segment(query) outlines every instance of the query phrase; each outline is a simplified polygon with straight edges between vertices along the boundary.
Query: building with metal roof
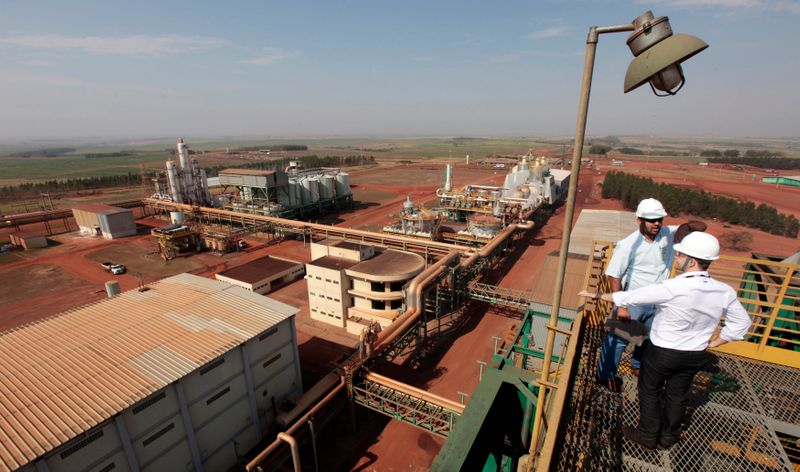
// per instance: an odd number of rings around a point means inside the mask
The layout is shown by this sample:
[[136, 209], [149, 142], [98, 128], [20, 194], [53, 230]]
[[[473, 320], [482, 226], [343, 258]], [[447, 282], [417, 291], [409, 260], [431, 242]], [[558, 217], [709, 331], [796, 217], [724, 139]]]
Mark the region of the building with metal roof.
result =
[[798, 176], [782, 176], [766, 177], [762, 178], [762, 182], [767, 183], [773, 183], [783, 185], [791, 186], [800, 187], [800, 175]]
[[275, 286], [291, 282], [303, 276], [305, 272], [305, 265], [299, 262], [272, 256], [266, 256], [215, 274], [216, 279], [236, 285], [253, 292], [261, 294], [269, 293]]
[[382, 249], [367, 245], [334, 239], [328, 239], [311, 244], [312, 262], [306, 265], [310, 314], [311, 318], [344, 328], [353, 334], [359, 334], [363, 328], [374, 322], [385, 328], [400, 315], [403, 307], [403, 286], [425, 268], [425, 260], [419, 255], [391, 249]]
[[149, 470], [226, 470], [236, 465], [237, 458], [260, 441], [276, 416], [273, 406], [302, 393], [294, 317], [298, 309], [229, 284], [188, 274], [182, 274], [0, 334], [0, 390], [0, 471]]
[[74, 207], [72, 210], [75, 221], [78, 226], [81, 233], [102, 236], [106, 239], [114, 239], [127, 236], [135, 235], [137, 232], [132, 210], [103, 204], [88, 204]]

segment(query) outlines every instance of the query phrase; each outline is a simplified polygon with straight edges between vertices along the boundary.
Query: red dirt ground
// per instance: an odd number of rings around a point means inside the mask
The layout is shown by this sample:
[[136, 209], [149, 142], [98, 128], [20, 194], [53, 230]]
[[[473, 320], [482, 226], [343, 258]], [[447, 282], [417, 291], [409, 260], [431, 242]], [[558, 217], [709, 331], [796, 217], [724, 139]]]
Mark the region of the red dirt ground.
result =
[[[63, 244], [36, 253], [33, 257], [0, 263], [0, 284], [13, 284], [15, 269], [33, 264], [53, 265], [73, 277], [77, 284], [68, 290], [43, 290], [41, 295], [19, 302], [1, 304], [0, 330], [72, 308], [90, 301], [103, 298], [103, 283], [111, 277], [89, 256], [116, 245], [129, 245], [132, 254], [145, 254], [153, 248], [151, 236], [143, 235], [111, 242], [67, 234], [54, 237]], [[477, 360], [487, 360], [491, 353], [493, 336], [503, 336], [515, 320], [490, 312], [475, 318], [432, 366], [418, 370], [396, 367], [386, 370], [391, 375], [457, 401], [459, 392], [472, 393], [477, 384], [478, 372]], [[341, 437], [328, 446], [355, 470], [426, 470], [441, 447], [440, 439], [406, 424], [391, 421], [381, 428], [381, 419], [356, 409], [361, 426], [378, 432], [357, 442]], [[402, 202], [410, 192], [416, 204], [435, 200], [435, 189], [443, 185], [444, 165], [417, 165], [356, 171], [351, 174], [355, 193], [363, 192], [374, 205], [336, 216], [336, 223], [352, 227], [374, 227], [388, 223], [389, 215], [398, 213]], [[770, 204], [785, 212], [800, 214], [800, 190], [742, 181], [742, 172], [669, 163], [628, 162], [621, 170], [651, 176], [656, 180], [691, 185], [732, 196]], [[336, 329], [308, 319], [305, 280], [275, 290], [270, 296], [302, 309], [296, 320], [306, 387], [354, 345], [354, 338]], [[546, 255], [559, 248], [564, 218], [563, 206], [528, 241], [509, 271], [498, 281], [501, 286], [520, 289], [531, 289]], [[246, 251], [221, 257], [204, 254], [187, 259], [199, 263], [192, 273], [210, 276], [216, 271], [268, 254], [274, 254], [305, 262], [311, 257], [301, 241], [288, 240], [276, 245], [256, 236], [248, 239], [252, 246]], [[575, 216], [584, 208], [621, 210], [620, 202], [600, 199], [598, 184], [611, 167], [598, 160], [602, 170], [582, 169]], [[780, 255], [793, 253], [800, 248], [799, 241], [744, 228], [723, 228], [721, 223], [711, 221], [709, 232], [719, 236], [723, 231], [740, 230], [754, 233], [752, 250]], [[454, 168], [454, 185], [459, 186], [469, 183], [500, 184], [506, 172], [462, 167]], [[120, 280], [123, 291], [135, 287], [140, 281], [131, 274], [112, 277]], [[163, 220], [146, 219], [137, 221], [144, 226], [166, 224]], [[683, 218], [668, 218], [667, 223], [682, 222]], [[144, 283], [159, 278], [145, 274]]]

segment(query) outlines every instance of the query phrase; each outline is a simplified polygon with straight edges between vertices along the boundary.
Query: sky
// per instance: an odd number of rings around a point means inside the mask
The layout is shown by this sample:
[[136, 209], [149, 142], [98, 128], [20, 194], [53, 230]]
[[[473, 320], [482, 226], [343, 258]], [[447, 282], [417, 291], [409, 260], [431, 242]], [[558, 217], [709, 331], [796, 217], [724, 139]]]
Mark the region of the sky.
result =
[[588, 27], [628, 23], [647, 10], [669, 17], [673, 31], [702, 37], [711, 47], [683, 64], [687, 84], [675, 97], [656, 98], [647, 86], [623, 94], [623, 79], [632, 56], [626, 44], [628, 32], [602, 35], [598, 44], [587, 127], [588, 135], [657, 135], [798, 137], [800, 57], [800, 0], [650, 0], [360, 1], [148, 1], [6, 1], [0, 4], [0, 142], [33, 139], [183, 136], [191, 137], [394, 136], [543, 136], [574, 134]]

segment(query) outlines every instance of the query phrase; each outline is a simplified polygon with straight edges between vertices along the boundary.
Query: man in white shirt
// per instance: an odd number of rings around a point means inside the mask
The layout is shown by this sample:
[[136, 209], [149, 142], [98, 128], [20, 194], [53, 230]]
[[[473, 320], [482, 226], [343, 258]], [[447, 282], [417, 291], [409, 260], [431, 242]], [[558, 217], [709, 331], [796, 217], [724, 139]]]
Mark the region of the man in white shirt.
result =
[[[656, 309], [649, 340], [645, 341], [639, 386], [640, 419], [637, 428], [623, 427], [623, 435], [646, 448], [654, 450], [657, 446], [668, 449], [678, 442], [688, 393], [695, 374], [709, 362], [707, 347], [716, 347], [727, 342], [743, 339], [751, 324], [750, 317], [737, 298], [736, 292], [728, 285], [710, 278], [707, 270], [712, 261], [719, 258], [719, 244], [716, 238], [706, 233], [693, 232], [674, 246], [676, 262], [685, 272], [673, 279], [631, 291], [606, 294], [595, 294], [584, 291], [578, 295], [612, 301], [620, 308], [654, 304]], [[724, 315], [725, 323], [717, 338], [710, 339]]]
[[[663, 218], [668, 215], [662, 204], [656, 199], [649, 198], [643, 200], [638, 204], [636, 212], [639, 229], [617, 243], [605, 273], [609, 280], [612, 292], [632, 290], [659, 282], [668, 278], [673, 258], [673, 237], [678, 226], [663, 227]], [[621, 381], [617, 376], [618, 367], [623, 353], [629, 341], [609, 331], [602, 344], [597, 369], [597, 382], [612, 391], [617, 392], [621, 391]], [[643, 305], [629, 308], [616, 306], [616, 318], [626, 323], [633, 320], [644, 324], [645, 330], [649, 329], [655, 309], [653, 305]], [[637, 346], [633, 354], [631, 365], [635, 372], [639, 372], [641, 349]]]

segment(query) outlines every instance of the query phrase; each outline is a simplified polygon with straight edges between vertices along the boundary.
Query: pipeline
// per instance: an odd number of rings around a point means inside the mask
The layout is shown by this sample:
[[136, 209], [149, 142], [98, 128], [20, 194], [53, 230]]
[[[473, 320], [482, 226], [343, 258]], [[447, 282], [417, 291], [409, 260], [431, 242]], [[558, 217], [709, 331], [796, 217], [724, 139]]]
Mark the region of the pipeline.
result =
[[288, 434], [283, 432], [278, 432], [277, 438], [284, 441], [288, 443], [290, 447], [293, 463], [294, 468], [294, 472], [301, 472], [301, 465], [298, 446], [297, 442], [294, 437]]
[[[329, 233], [338, 233], [360, 239], [373, 238], [407, 244], [417, 245], [439, 250], [454, 251], [468, 251], [469, 247], [439, 242], [422, 240], [403, 236], [359, 230], [315, 223], [304, 222], [296, 220], [252, 214], [247, 214], [226, 210], [204, 207], [199, 209], [206, 214], [236, 218], [246, 218], [261, 222], [270, 223], [303, 230], [307, 229]], [[193, 212], [193, 206], [151, 199], [144, 199], [142, 203], [171, 208], [189, 213]]]
[[369, 371], [364, 378], [369, 381], [388, 387], [400, 392], [404, 393], [454, 412], [460, 415], [463, 414], [465, 406], [459, 403], [398, 381]]
[[[346, 379], [343, 375], [340, 379], [340, 383], [306, 413], [283, 433], [289, 435], [293, 434], [317, 412], [345, 387], [346, 383]], [[261, 462], [271, 454], [280, 446], [282, 439], [278, 438], [266, 448], [245, 466], [247, 472], [251, 472], [256, 469]]]

